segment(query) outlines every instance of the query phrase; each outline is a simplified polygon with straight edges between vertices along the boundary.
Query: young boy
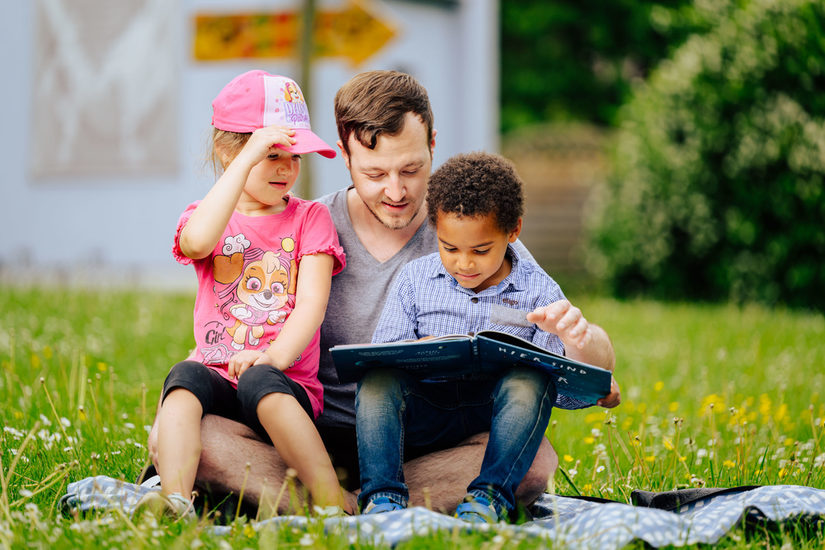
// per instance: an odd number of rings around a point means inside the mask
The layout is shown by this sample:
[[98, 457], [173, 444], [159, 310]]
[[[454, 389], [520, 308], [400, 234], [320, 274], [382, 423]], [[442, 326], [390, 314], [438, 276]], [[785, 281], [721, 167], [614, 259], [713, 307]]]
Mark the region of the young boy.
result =
[[[573, 323], [556, 322], [546, 308], [564, 297], [558, 285], [534, 263], [522, 261], [513, 246], [521, 230], [523, 206], [522, 184], [510, 162], [497, 155], [476, 153], [452, 157], [431, 176], [426, 199], [429, 219], [436, 229], [439, 252], [409, 262], [396, 278], [373, 336], [373, 343], [380, 343], [492, 329], [515, 334], [557, 354], [564, 354], [565, 346], [582, 348], [592, 344], [586, 319], [579, 316]], [[373, 369], [359, 382], [356, 398], [356, 422], [362, 490], [358, 498], [363, 513], [379, 513], [406, 508], [408, 496], [401, 466], [405, 453], [449, 447], [474, 434], [487, 431], [491, 432], [479, 474], [468, 487], [465, 501], [456, 508], [456, 516], [467, 521], [491, 523], [507, 517], [517, 507], [514, 492], [534, 458], [549, 421], [552, 407], [581, 408], [588, 404], [559, 394], [549, 376], [535, 368], [515, 367], [498, 377], [469, 377], [448, 381], [418, 380], [396, 369]], [[529, 311], [528, 321], [538, 325], [512, 326], [491, 323], [489, 314], [493, 304]], [[598, 402], [603, 406], [615, 406], [620, 398], [615, 386], [611, 394]]]

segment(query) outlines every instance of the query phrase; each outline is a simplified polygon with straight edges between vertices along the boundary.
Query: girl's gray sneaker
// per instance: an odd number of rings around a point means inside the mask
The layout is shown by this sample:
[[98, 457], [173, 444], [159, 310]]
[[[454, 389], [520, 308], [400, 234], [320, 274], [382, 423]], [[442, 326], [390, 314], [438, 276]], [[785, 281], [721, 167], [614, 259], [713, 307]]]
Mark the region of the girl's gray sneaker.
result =
[[131, 516], [136, 518], [148, 513], [158, 520], [165, 517], [175, 521], [179, 520], [192, 521], [198, 520], [191, 502], [178, 493], [173, 493], [169, 495], [164, 495], [159, 491], [153, 491], [146, 494], [137, 502]]

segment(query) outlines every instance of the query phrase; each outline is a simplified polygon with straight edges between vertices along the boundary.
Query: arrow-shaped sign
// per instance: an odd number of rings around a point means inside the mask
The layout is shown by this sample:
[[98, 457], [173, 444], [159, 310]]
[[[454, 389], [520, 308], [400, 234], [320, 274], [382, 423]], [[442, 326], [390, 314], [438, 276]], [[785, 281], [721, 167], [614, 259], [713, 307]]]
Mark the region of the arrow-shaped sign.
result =
[[[193, 54], [197, 61], [216, 61], [247, 58], [271, 58], [296, 57], [299, 32], [300, 16], [295, 10], [275, 13], [198, 13], [194, 18]], [[316, 15], [313, 35], [314, 49], [313, 55], [317, 57], [345, 57], [354, 65], [360, 64], [387, 44], [396, 34], [394, 27], [377, 17], [362, 0], [350, 0], [340, 10], [321, 10]]]

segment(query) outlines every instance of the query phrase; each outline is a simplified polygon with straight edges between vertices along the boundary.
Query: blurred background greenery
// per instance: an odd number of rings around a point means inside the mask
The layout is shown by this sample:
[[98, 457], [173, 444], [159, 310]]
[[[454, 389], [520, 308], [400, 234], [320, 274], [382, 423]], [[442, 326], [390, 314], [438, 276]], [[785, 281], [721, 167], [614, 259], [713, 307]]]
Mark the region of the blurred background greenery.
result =
[[825, 97], [819, 92], [825, 88], [825, 3], [808, 0], [713, 0], [644, 2], [618, 1], [527, 0], [502, 3], [501, 123], [504, 153], [515, 161], [527, 187], [528, 203], [524, 239], [552, 275], [575, 286], [587, 280], [620, 297], [643, 295], [664, 299], [750, 302], [825, 310]]

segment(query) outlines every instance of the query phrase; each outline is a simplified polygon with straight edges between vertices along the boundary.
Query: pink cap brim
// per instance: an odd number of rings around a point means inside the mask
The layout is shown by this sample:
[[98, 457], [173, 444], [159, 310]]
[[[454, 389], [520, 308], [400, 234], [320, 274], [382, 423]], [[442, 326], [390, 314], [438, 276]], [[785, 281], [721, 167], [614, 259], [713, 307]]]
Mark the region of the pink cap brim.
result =
[[310, 130], [301, 128], [294, 128], [296, 143], [289, 147], [277, 146], [293, 154], [317, 153], [327, 158], [333, 158], [337, 155], [336, 151]]

